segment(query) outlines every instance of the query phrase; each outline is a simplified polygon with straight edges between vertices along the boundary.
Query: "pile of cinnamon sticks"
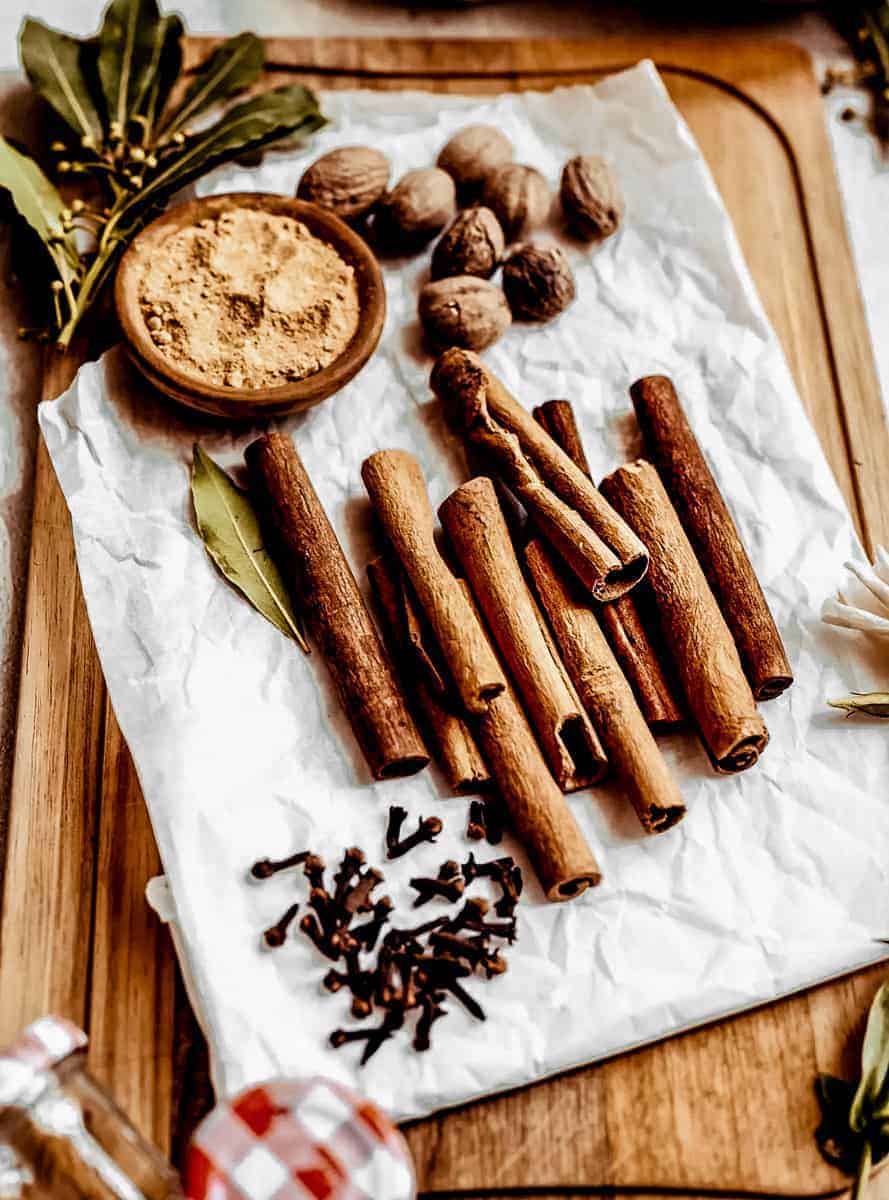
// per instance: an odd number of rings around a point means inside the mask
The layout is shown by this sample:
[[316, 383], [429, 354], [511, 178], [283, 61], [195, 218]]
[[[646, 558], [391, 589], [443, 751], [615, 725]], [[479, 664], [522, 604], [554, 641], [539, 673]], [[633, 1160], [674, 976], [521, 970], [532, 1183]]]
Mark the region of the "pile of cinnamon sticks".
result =
[[[504, 808], [550, 900], [569, 900], [600, 881], [600, 870], [563, 794], [598, 783], [611, 770], [646, 833], [662, 833], [682, 819], [686, 809], [654, 736], [691, 721], [715, 769], [734, 773], [755, 764], [769, 737], [755, 702], [779, 695], [793, 680], [782, 642], [740, 537], [668, 378], [648, 376], [632, 386], [631, 395], [650, 460], [626, 464], [594, 486], [570, 404], [553, 400], [530, 414], [473, 353], [451, 348], [436, 363], [430, 384], [465, 443], [475, 474], [439, 506], [439, 532], [418, 462], [405, 450], [382, 450], [363, 462], [362, 477], [385, 541], [367, 570], [386, 639], [379, 638], [351, 571], [290, 439], [274, 432], [261, 438], [246, 451], [255, 492], [305, 609], [307, 631], [321, 649], [374, 777], [389, 778], [419, 770], [434, 756], [454, 794], [486, 796]], [[477, 803], [472, 824], [478, 835], [484, 811]]]

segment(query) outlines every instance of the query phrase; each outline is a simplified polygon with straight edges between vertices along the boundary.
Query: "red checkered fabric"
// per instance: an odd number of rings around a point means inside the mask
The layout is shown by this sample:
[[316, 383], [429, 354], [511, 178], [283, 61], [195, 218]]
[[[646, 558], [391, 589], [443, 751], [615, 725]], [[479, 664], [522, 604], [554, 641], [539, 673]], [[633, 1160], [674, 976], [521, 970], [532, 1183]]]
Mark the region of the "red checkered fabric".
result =
[[185, 1166], [185, 1189], [188, 1200], [411, 1200], [415, 1195], [414, 1173], [407, 1145], [395, 1126], [379, 1109], [348, 1089], [328, 1079], [314, 1077], [305, 1080], [274, 1080], [217, 1106], [199, 1126], [192, 1139]]

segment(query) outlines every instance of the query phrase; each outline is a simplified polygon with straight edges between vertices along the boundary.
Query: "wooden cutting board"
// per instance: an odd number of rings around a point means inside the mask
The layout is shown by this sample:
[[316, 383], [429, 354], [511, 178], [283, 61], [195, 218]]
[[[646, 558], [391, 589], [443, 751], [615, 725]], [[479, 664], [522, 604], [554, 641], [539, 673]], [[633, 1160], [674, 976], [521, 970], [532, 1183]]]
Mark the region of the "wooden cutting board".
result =
[[[0, 1038], [6, 1039], [37, 1014], [53, 1009], [83, 1024], [91, 1033], [90, 1063], [142, 1128], [167, 1149], [202, 1102], [205, 1090], [191, 1064], [200, 1057], [168, 937], [144, 903], [144, 883], [161, 869], [131, 762], [107, 700], [76, 576], [68, 516], [44, 449], [38, 461], [0, 943]], [[270, 83], [297, 76], [315, 87], [421, 88], [481, 93], [589, 82], [649, 55], [656, 61], [712, 168], [771, 319], [781, 339], [799, 388], [866, 544], [889, 539], [889, 477], [889, 442], [817, 89], [806, 55], [790, 45], [741, 41], [729, 33], [720, 39], [479, 42], [285, 40], [269, 42]], [[817, 1070], [852, 1073], [864, 1015], [882, 972], [874, 968], [783, 1002], [537, 1086], [414, 1125], [408, 1134], [424, 1189], [490, 1194], [490, 1188], [563, 1195], [582, 1185], [713, 1187], [807, 1194], [839, 1187], [843, 1181], [817, 1154], [812, 1134], [818, 1118], [812, 1085]], [[47, 375], [45, 395], [58, 393], [66, 381], [67, 364], [56, 364]]]

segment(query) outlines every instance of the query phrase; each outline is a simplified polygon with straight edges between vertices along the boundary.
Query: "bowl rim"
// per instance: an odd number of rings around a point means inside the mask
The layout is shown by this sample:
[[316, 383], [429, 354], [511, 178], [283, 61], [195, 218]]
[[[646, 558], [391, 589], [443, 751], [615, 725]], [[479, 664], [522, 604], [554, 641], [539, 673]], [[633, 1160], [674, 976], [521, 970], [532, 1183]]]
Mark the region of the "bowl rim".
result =
[[[225, 416], [257, 414], [266, 409], [271, 415], [300, 409], [318, 402], [344, 386], [365, 364], [378, 345], [386, 316], [385, 289], [379, 263], [365, 240], [336, 215], [312, 203], [281, 194], [257, 191], [223, 193], [201, 197], [172, 206], [140, 231], [125, 252], [118, 268], [114, 291], [116, 312], [128, 350], [138, 367], [147, 367], [150, 381], [187, 406]], [[342, 353], [326, 366], [301, 380], [263, 388], [233, 387], [206, 382], [177, 366], [158, 350], [149, 334], [141, 310], [138, 293], [147, 258], [168, 235], [208, 217], [218, 216], [237, 207], [292, 217], [306, 225], [312, 234], [332, 246], [355, 270], [359, 296], [359, 326]]]

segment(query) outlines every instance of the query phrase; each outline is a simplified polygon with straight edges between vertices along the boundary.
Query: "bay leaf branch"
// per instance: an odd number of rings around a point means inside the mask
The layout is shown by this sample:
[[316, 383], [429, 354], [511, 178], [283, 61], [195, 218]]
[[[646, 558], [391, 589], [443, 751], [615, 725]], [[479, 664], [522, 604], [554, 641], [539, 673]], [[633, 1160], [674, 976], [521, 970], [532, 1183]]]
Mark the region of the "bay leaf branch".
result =
[[263, 542], [259, 519], [247, 496], [197, 443], [194, 447], [191, 480], [191, 488], [197, 528], [209, 555], [225, 578], [237, 588], [253, 606], [285, 635], [294, 638], [305, 652], [310, 652], [301, 623], [294, 610], [281, 575]]

